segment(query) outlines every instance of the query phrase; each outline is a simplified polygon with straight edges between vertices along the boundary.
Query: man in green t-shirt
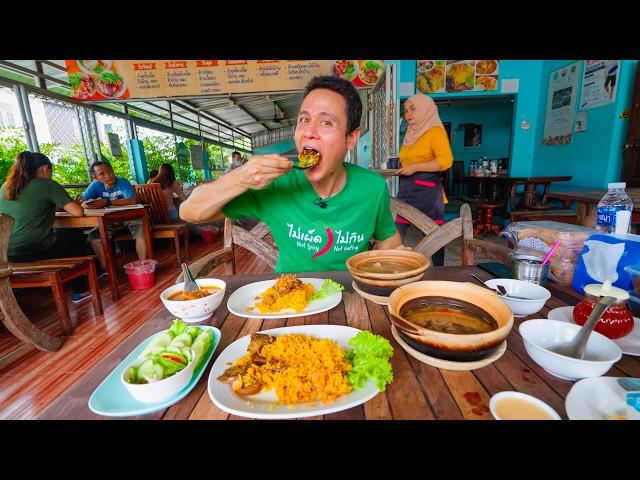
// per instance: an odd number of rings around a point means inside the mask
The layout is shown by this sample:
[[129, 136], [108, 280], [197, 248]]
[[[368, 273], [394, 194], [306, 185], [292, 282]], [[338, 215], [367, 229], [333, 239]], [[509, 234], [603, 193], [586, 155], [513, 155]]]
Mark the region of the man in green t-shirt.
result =
[[343, 162], [348, 150], [356, 146], [360, 132], [359, 127], [362, 109], [361, 101], [357, 91], [349, 81], [335, 77], [326, 76], [313, 78], [307, 86], [297, 121], [295, 140], [298, 151], [311, 150], [319, 155], [319, 163], [305, 170], [292, 170], [293, 163], [280, 155], [254, 156], [250, 161], [213, 182], [198, 187], [180, 207], [180, 217], [186, 221], [198, 223], [219, 219], [225, 215], [231, 218], [249, 217], [262, 220], [269, 226], [280, 255], [275, 270], [279, 273], [346, 269], [345, 261], [353, 255], [367, 249], [369, 239], [374, 237], [378, 249], [400, 248], [402, 244], [389, 208], [389, 194], [384, 178], [358, 166]]

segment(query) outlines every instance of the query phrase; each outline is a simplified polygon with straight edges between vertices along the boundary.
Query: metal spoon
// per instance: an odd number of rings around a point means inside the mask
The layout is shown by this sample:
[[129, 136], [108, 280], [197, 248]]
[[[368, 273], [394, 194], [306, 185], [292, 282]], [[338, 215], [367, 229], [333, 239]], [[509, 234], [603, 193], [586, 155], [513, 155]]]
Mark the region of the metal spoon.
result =
[[618, 384], [626, 390], [629, 391], [640, 391], [640, 379], [628, 378], [618, 378], [617, 380]]
[[549, 348], [550, 351], [566, 356], [579, 359], [583, 359], [585, 354], [586, 346], [590, 335], [601, 316], [609, 306], [618, 300], [616, 297], [606, 296], [600, 298], [599, 302], [595, 305], [591, 313], [585, 323], [574, 338], [571, 341]]
[[184, 282], [183, 291], [186, 292], [191, 292], [200, 290], [199, 285], [195, 281], [186, 263], [182, 263], [181, 267], [182, 266]]
[[499, 295], [501, 295], [499, 291], [486, 285], [485, 282], [475, 275], [476, 274], [470, 273], [469, 275], [482, 285], [484, 287], [490, 290]]
[[532, 300], [532, 299], [524, 297], [517, 296], [508, 294], [505, 287], [502, 285], [496, 285], [496, 287], [501, 295], [510, 298], [524, 300]]
[[305, 170], [316, 165], [311, 165], [304, 167], [299, 165], [299, 156], [297, 155], [282, 155], [286, 158], [292, 161], [293, 163], [293, 168]]

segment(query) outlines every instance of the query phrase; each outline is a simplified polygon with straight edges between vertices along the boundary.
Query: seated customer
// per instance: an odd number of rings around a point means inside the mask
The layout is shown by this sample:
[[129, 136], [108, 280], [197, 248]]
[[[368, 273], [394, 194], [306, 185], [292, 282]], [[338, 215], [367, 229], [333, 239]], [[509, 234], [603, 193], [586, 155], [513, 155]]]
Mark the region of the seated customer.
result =
[[[84, 211], [52, 177], [52, 164], [49, 158], [43, 154], [24, 151], [17, 155], [16, 162], [11, 168], [6, 181], [0, 189], [0, 212], [12, 217], [14, 221], [8, 248], [8, 259], [13, 262], [24, 262], [47, 259], [80, 256], [86, 255], [86, 238], [80, 229], [53, 229], [56, 207], [63, 209], [72, 216], [79, 217], [84, 215]], [[73, 291], [72, 302], [81, 301], [91, 296], [84, 293], [88, 287], [84, 276], [70, 281]]]
[[160, 167], [158, 174], [150, 179], [147, 183], [157, 183], [161, 186], [166, 206], [167, 206], [169, 217], [172, 221], [179, 221], [178, 211], [173, 202], [173, 195], [176, 194], [180, 201], [186, 201], [186, 196], [179, 182], [176, 181], [175, 173], [173, 167], [167, 163], [162, 163]]
[[[132, 205], [136, 204], [136, 197], [133, 187], [127, 179], [120, 177], [116, 177], [110, 163], [103, 161], [95, 161], [90, 168], [94, 180], [82, 195], [83, 200], [82, 207], [87, 208], [103, 208], [113, 206]], [[138, 218], [122, 222], [122, 225], [128, 229], [135, 240], [136, 250], [139, 260], [146, 260], [146, 246], [142, 219]], [[89, 234], [91, 245], [98, 258], [102, 268], [107, 269], [98, 228], [94, 228]], [[116, 224], [107, 225], [107, 230], [110, 237], [121, 226]]]
[[197, 187], [180, 208], [180, 217], [188, 222], [203, 223], [227, 216], [231, 218], [249, 217], [261, 220], [268, 225], [279, 250], [275, 272], [293, 272], [346, 270], [346, 260], [358, 252], [367, 250], [370, 237], [376, 239], [376, 248], [386, 249], [401, 247], [401, 240], [389, 208], [390, 196], [384, 177], [358, 166], [344, 161], [347, 151], [355, 147], [359, 136], [362, 105], [358, 92], [349, 81], [335, 77], [325, 76], [312, 79], [306, 89], [295, 129], [295, 143], [299, 152], [306, 149], [315, 151], [319, 161], [307, 170], [292, 169], [292, 161], [278, 155], [254, 156], [245, 164], [222, 176], [218, 180]]

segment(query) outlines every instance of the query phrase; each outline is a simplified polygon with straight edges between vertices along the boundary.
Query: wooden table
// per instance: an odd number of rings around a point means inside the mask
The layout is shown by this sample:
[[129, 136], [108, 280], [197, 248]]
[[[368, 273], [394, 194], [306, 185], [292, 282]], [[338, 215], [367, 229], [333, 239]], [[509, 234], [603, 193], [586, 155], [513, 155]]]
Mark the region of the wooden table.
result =
[[543, 202], [544, 204], [544, 195], [546, 195], [552, 182], [559, 181], [569, 181], [573, 178], [569, 176], [526, 177], [515, 177], [498, 175], [496, 176], [465, 176], [464, 180], [471, 183], [479, 183], [480, 187], [480, 200], [484, 201], [488, 200], [486, 189], [482, 188], [483, 184], [487, 183], [493, 186], [494, 190], [499, 183], [508, 189], [509, 193], [507, 198], [493, 198], [489, 200], [493, 201], [504, 202], [508, 199], [508, 204], [505, 202], [505, 209], [509, 212], [515, 208], [515, 200], [517, 185], [522, 182], [525, 187], [519, 207], [523, 209], [530, 209], [535, 207], [537, 203], [537, 198], [536, 185], [544, 185]]
[[[577, 209], [578, 223], [580, 225], [593, 228], [596, 224], [597, 205], [602, 198], [608, 191], [604, 189], [592, 189], [590, 190], [562, 191], [554, 191], [546, 193], [546, 198], [554, 198], [565, 202], [564, 208], [568, 208], [570, 202], [576, 202]], [[640, 188], [630, 188], [625, 190], [632, 200], [634, 205], [633, 210], [634, 216], [632, 223], [640, 222]]]
[[79, 228], [98, 227], [105, 257], [105, 261], [107, 268], [112, 295], [114, 301], [120, 299], [120, 294], [117, 279], [117, 275], [110, 238], [107, 233], [106, 225], [117, 223], [138, 218], [143, 218], [143, 223], [147, 253], [147, 258], [153, 258], [153, 249], [150, 222], [145, 207], [141, 205], [132, 206], [112, 207], [100, 209], [85, 209], [85, 216], [81, 217], [74, 217], [65, 212], [56, 212], [55, 228]]
[[[455, 371], [439, 369], [420, 362], [405, 352], [392, 337], [387, 308], [365, 300], [353, 292], [345, 291], [341, 303], [328, 312], [304, 317], [268, 320], [245, 319], [229, 313], [226, 307], [227, 297], [238, 288], [249, 283], [274, 278], [275, 274], [221, 276], [228, 283], [225, 298], [213, 317], [202, 323], [219, 327], [223, 335], [216, 351], [200, 381], [186, 397], [169, 408], [140, 418], [157, 419], [240, 419], [223, 411], [213, 404], [207, 392], [208, 374], [218, 354], [238, 338], [263, 329], [304, 324], [340, 324], [370, 330], [389, 339], [394, 349], [392, 360], [394, 379], [385, 392], [377, 395], [366, 403], [341, 412], [325, 415], [324, 419], [492, 419], [488, 406], [491, 395], [506, 390], [516, 390], [536, 396], [550, 405], [566, 420], [564, 401], [573, 383], [550, 375], [531, 360], [525, 350], [517, 327], [524, 319], [516, 319], [507, 340], [508, 348], [502, 357], [488, 366], [472, 371]], [[140, 328], [38, 416], [42, 419], [91, 419], [108, 418], [93, 414], [88, 408], [87, 403], [93, 391], [112, 370], [142, 341], [151, 335], [170, 326], [173, 316], [161, 307], [155, 316]], [[491, 275], [476, 267], [444, 267], [428, 269], [426, 279], [468, 281], [471, 272], [486, 280]], [[576, 304], [580, 297], [570, 289], [555, 288], [549, 284], [552, 295], [543, 310], [529, 318], [543, 318], [553, 308]], [[640, 357], [624, 356], [607, 374], [617, 376], [640, 376]], [[346, 286], [350, 291], [351, 279], [348, 272], [301, 273], [305, 277], [330, 277]]]

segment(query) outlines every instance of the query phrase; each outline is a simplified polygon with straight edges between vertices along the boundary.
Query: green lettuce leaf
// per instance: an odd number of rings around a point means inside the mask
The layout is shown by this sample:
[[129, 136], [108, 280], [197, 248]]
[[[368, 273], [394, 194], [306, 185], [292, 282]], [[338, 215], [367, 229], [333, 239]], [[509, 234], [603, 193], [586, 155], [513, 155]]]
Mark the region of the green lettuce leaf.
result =
[[321, 299], [328, 296], [339, 292], [344, 290], [344, 286], [330, 279], [325, 279], [324, 283], [318, 291], [312, 295], [310, 301]]
[[170, 326], [169, 331], [168, 329], [169, 333], [175, 337], [187, 331], [187, 326], [181, 319], [177, 318], [173, 321], [171, 328]]
[[369, 378], [374, 379], [378, 390], [382, 392], [386, 389], [386, 385], [393, 381], [393, 373], [391, 364], [389, 360], [393, 353], [393, 349], [388, 340], [381, 336], [372, 333], [368, 331], [363, 331], [351, 338], [348, 342], [355, 350], [345, 352], [346, 358], [352, 363], [352, 370], [346, 374], [353, 389], [358, 389], [363, 387]]

